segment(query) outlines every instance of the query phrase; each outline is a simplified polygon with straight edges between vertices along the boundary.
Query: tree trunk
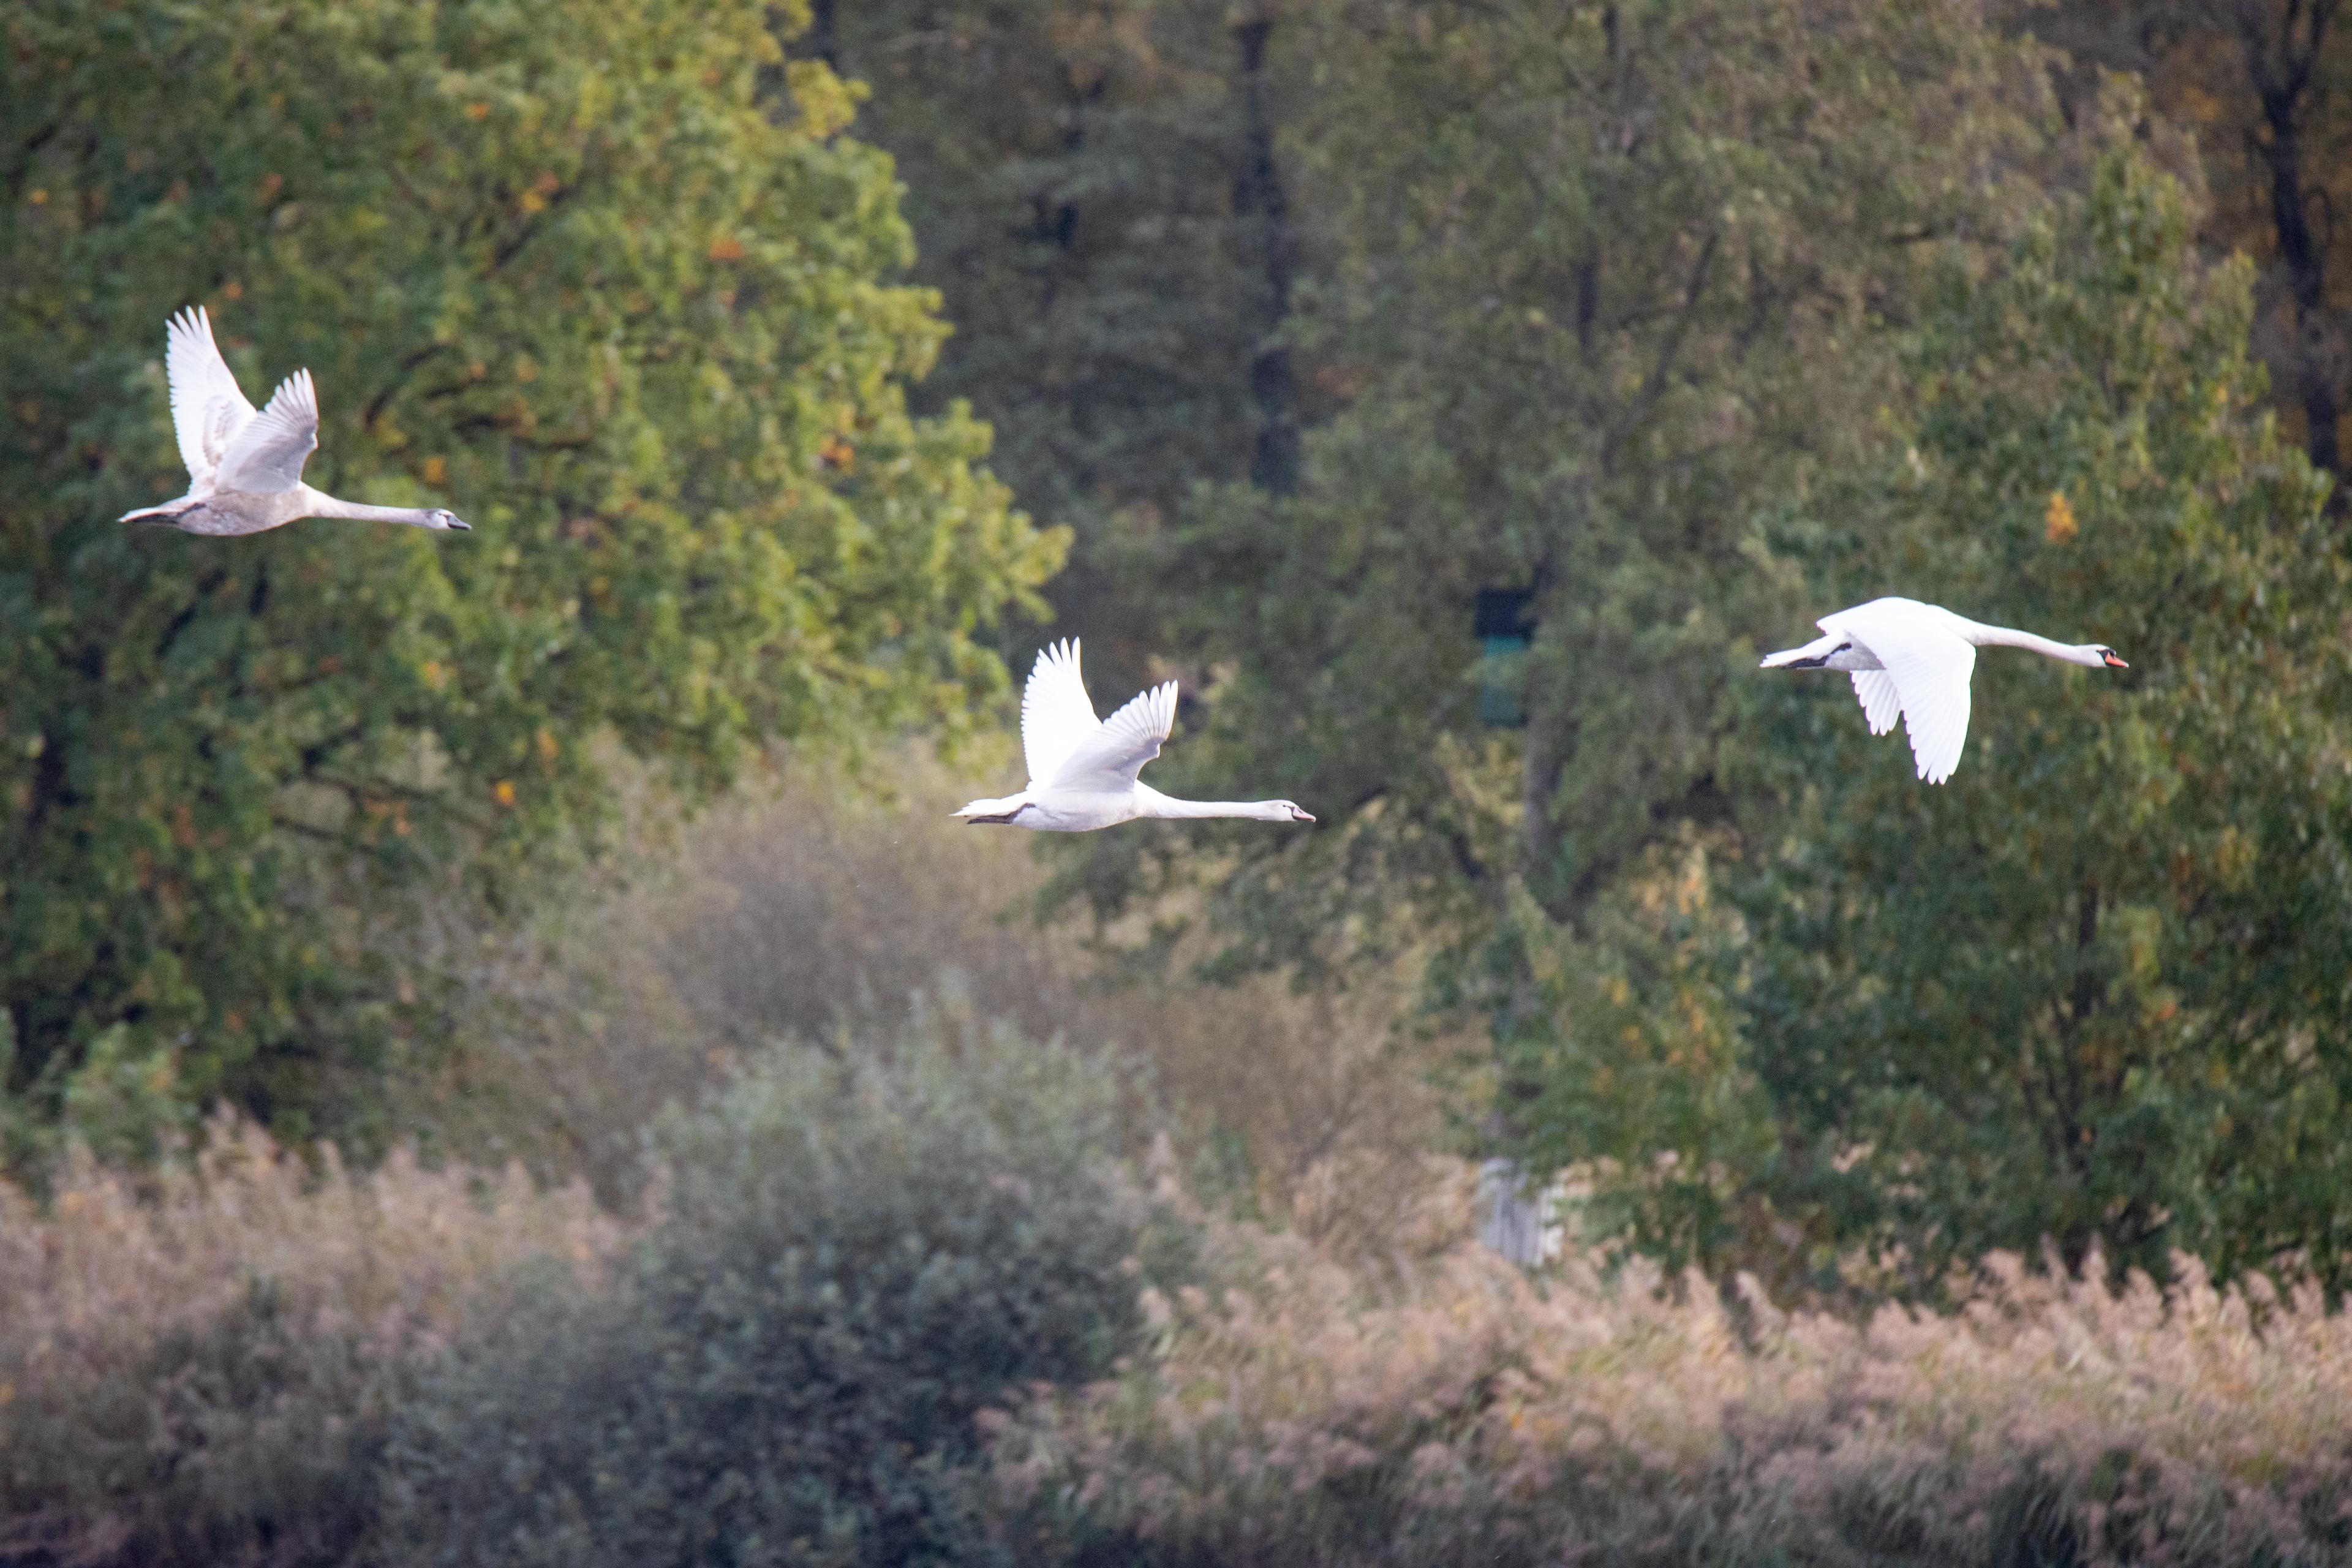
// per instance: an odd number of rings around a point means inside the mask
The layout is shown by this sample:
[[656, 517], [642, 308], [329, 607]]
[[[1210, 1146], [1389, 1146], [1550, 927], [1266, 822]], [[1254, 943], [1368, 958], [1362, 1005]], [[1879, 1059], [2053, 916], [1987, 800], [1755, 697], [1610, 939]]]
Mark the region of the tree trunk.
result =
[[1297, 384], [1289, 350], [1279, 335], [1290, 311], [1296, 265], [1296, 246], [1276, 157], [1265, 58], [1273, 23], [1262, 15], [1234, 28], [1240, 57], [1244, 121], [1240, 166], [1234, 187], [1234, 210], [1245, 243], [1254, 247], [1265, 279], [1256, 329], [1258, 346], [1250, 366], [1250, 395], [1258, 418], [1249, 474], [1254, 484], [1269, 494], [1287, 497], [1297, 489], [1300, 463]]
[[[2305, 423], [2305, 447], [2313, 464], [2341, 477], [2338, 424], [2343, 404], [2338, 331], [2326, 294], [2328, 242], [2333, 236], [2315, 228], [2310, 216], [2315, 190], [2306, 183], [2302, 119], [2311, 98], [2313, 76], [2338, 0], [2285, 0], [2274, 41], [2264, 25], [2266, 7], [2245, 3], [2237, 11], [2241, 42], [2268, 138], [2256, 138], [2254, 151], [2268, 177], [2274, 234], [2293, 306], [2294, 336], [2293, 374]], [[2340, 488], [2330, 500], [2330, 510], [2342, 511], [2345, 498]]]
[[836, 0], [812, 0], [811, 11], [812, 20], [806, 37], [806, 47], [811, 54], [836, 71], [840, 68], [836, 19]]

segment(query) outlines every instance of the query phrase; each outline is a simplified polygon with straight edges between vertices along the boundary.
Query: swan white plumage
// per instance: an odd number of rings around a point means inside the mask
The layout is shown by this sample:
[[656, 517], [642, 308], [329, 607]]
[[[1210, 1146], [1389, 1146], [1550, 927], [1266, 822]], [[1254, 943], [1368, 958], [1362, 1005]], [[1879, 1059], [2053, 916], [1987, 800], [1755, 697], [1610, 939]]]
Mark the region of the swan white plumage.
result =
[[1200, 802], [1175, 799], [1138, 782], [1140, 768], [1158, 754], [1174, 722], [1177, 685], [1172, 679], [1139, 694], [1106, 721], [1098, 720], [1081, 678], [1078, 640], [1066, 639], [1040, 652], [1024, 689], [1022, 718], [1023, 742], [1030, 780], [1027, 789], [1009, 797], [974, 800], [952, 815], [971, 824], [1006, 824], [1041, 831], [1077, 832], [1097, 829], [1139, 818], [1243, 817], [1278, 822], [1312, 822], [1316, 819], [1291, 801]]
[[1822, 668], [1850, 672], [1872, 735], [1885, 734], [1902, 716], [1909, 735], [1919, 778], [1934, 784], [1948, 781], [1961, 759], [1970, 712], [1969, 684], [1978, 647], [2022, 647], [2062, 661], [2095, 668], [2129, 668], [2105, 644], [2066, 645], [2030, 633], [1978, 623], [1943, 608], [1907, 598], [1885, 597], [1822, 617], [1816, 623], [1826, 635], [1802, 647], [1771, 654], [1762, 658], [1760, 668]]
[[215, 342], [206, 311], [198, 307], [174, 314], [168, 323], [165, 363], [175, 437], [191, 479], [186, 493], [173, 500], [123, 514], [122, 522], [151, 519], [191, 533], [222, 536], [257, 533], [305, 517], [338, 517], [396, 522], [435, 531], [465, 531], [470, 526], [445, 509], [387, 508], [344, 501], [303, 484], [300, 474], [310, 453], [316, 448], [319, 410], [310, 373], [300, 369], [280, 384], [266, 406], [257, 412], [244, 395]]

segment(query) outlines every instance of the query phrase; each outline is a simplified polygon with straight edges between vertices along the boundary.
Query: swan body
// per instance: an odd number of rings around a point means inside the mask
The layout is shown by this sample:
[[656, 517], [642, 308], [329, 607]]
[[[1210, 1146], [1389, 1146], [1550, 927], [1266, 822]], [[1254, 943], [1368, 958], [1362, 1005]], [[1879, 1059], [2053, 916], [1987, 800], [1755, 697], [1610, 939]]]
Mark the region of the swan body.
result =
[[1077, 639], [1065, 639], [1040, 653], [1024, 691], [1022, 727], [1029, 785], [1014, 795], [974, 800], [952, 815], [971, 824], [1004, 824], [1040, 831], [1083, 832], [1141, 818], [1242, 817], [1272, 822], [1312, 822], [1316, 819], [1290, 801], [1201, 802], [1175, 799], [1139, 782], [1140, 767], [1156, 756], [1173, 727], [1177, 685], [1171, 680], [1139, 694], [1106, 721], [1098, 719], [1082, 681]]
[[345, 501], [308, 486], [299, 477], [308, 455], [316, 448], [319, 413], [314, 386], [308, 370], [299, 370], [280, 384], [266, 406], [257, 412], [245, 396], [215, 345], [206, 311], [198, 307], [173, 315], [167, 326], [166, 367], [175, 437], [191, 479], [186, 493], [172, 501], [124, 513], [121, 521], [151, 520], [191, 533], [226, 536], [260, 532], [305, 517], [341, 517], [406, 524], [434, 531], [465, 531], [470, 526], [445, 509], [388, 508]]
[[1906, 723], [1920, 780], [1937, 784], [1950, 778], [1962, 754], [1970, 711], [1969, 684], [1978, 647], [2015, 647], [2088, 668], [2129, 668], [2105, 644], [2065, 645], [2026, 632], [1979, 623], [1936, 605], [1901, 597], [1885, 597], [1824, 616], [1816, 623], [1825, 635], [1802, 647], [1770, 654], [1761, 660], [1760, 668], [1822, 668], [1850, 673], [1873, 736], [1889, 732], [1899, 715]]

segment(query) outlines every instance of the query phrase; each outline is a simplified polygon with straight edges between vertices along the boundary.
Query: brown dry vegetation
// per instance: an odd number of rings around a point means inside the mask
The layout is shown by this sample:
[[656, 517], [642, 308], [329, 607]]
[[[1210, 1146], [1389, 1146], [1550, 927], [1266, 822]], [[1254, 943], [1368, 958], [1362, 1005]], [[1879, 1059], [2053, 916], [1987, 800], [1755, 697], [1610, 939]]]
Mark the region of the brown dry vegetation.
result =
[[1441, 1134], [1427, 1070], [1443, 1046], [1408, 1040], [1391, 1023], [1404, 1005], [1402, 987], [1365, 984], [1346, 1002], [1296, 993], [1277, 977], [1218, 987], [1192, 982], [1180, 953], [1161, 979], [1126, 979], [1077, 921], [1041, 924], [1034, 912], [1049, 868], [1034, 836], [951, 822], [952, 807], [998, 784], [908, 748], [859, 778], [818, 766], [790, 767], [680, 826], [663, 823], [664, 804], [649, 794], [639, 802], [640, 843], [625, 862], [529, 940], [499, 945], [480, 960], [476, 990], [488, 1000], [467, 1027], [477, 1046], [412, 1107], [477, 1160], [522, 1155], [545, 1172], [584, 1168], [604, 1187], [634, 1164], [637, 1130], [664, 1101], [691, 1095], [729, 1062], [776, 1038], [830, 1039], [850, 1031], [889, 1034], [919, 1009], [1009, 1024], [1026, 1037], [1119, 1050], [1149, 1069], [1147, 1085], [1187, 1147], [1217, 1154], [1219, 1184], [1269, 1213], [1289, 1214], [1301, 1194], [1318, 1229], [1383, 1232], [1398, 1179]]
[[426, 1171], [404, 1151], [366, 1174], [346, 1171], [329, 1149], [314, 1172], [252, 1126], [218, 1119], [194, 1149], [133, 1181], [75, 1153], [58, 1171], [46, 1205], [0, 1183], [0, 1562], [292, 1561], [332, 1554], [356, 1539], [373, 1512], [372, 1479], [352, 1491], [408, 1374], [471, 1321], [496, 1314], [519, 1265], [538, 1258], [593, 1283], [625, 1234], [581, 1185], [544, 1191], [521, 1172]]
[[1143, 1562], [1314, 1564], [1638, 1563], [2340, 1562], [2352, 1535], [2352, 1322], [2308, 1283], [2216, 1285], [2189, 1258], [2165, 1289], [2137, 1273], [2110, 1289], [2095, 1258], [2082, 1276], [2032, 1271], [2010, 1256], [1990, 1257], [1949, 1314], [1886, 1306], [1867, 1319], [1774, 1309], [1745, 1277], [1732, 1292], [1637, 1265], [1609, 1277], [1589, 1257], [1533, 1279], [1465, 1241], [1424, 1252], [1464, 1186], [1458, 1174], [1435, 1193], [1400, 1269], [1343, 1267], [1297, 1239], [1213, 1221], [1209, 1282], [1146, 1301], [1157, 1344], [1124, 1378], [999, 1422], [1000, 1484], [1045, 1535], [1132, 1534]]

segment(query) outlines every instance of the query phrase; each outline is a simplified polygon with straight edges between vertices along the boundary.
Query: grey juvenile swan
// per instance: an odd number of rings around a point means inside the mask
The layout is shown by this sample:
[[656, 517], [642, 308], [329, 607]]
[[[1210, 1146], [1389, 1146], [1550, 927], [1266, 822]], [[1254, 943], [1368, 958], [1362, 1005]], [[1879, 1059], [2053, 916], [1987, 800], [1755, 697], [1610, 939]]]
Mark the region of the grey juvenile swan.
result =
[[301, 482], [302, 465], [317, 445], [318, 407], [310, 373], [300, 369], [279, 384], [265, 409], [257, 412], [245, 396], [214, 342], [207, 314], [200, 306], [173, 315], [167, 326], [166, 368], [176, 440], [191, 479], [186, 493], [172, 501], [124, 513], [121, 521], [149, 520], [201, 535], [244, 535], [266, 531], [305, 517], [338, 517], [402, 523], [435, 531], [467, 530], [470, 526], [446, 510], [379, 507], [341, 500]]

